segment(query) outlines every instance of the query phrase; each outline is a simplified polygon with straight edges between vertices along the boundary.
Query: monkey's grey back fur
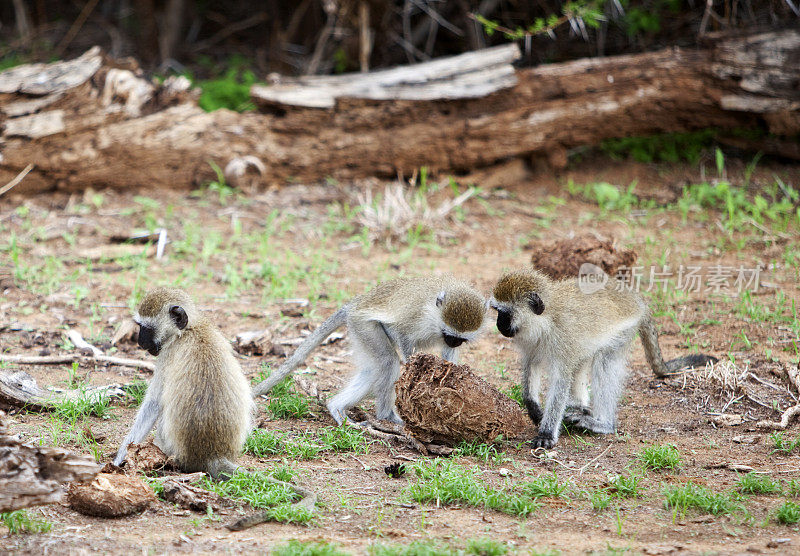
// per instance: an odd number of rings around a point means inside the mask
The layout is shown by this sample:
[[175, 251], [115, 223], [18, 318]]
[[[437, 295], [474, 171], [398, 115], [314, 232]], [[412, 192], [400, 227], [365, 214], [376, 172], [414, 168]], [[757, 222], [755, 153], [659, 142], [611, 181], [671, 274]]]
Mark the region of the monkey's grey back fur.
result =
[[371, 393], [376, 396], [377, 418], [400, 422], [394, 407], [394, 384], [399, 376], [400, 366], [414, 351], [441, 347], [443, 358], [455, 362], [459, 345], [478, 337], [487, 308], [486, 300], [469, 285], [450, 276], [425, 276], [412, 278], [401, 278], [381, 283], [365, 293], [355, 297], [318, 327], [272, 375], [253, 389], [253, 396], [263, 395], [303, 363], [307, 356], [335, 330], [344, 324], [348, 327], [353, 356], [358, 372], [342, 390], [328, 402], [328, 410], [339, 424], [346, 419], [346, 410]]

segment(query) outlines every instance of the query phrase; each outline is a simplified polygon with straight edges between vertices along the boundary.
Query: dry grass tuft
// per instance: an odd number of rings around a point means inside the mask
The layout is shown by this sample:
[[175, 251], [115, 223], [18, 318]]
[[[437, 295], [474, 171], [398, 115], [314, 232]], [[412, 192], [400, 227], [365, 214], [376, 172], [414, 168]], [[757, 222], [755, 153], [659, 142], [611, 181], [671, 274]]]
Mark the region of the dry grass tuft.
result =
[[397, 182], [386, 186], [382, 195], [374, 196], [371, 188], [356, 196], [360, 207], [357, 221], [369, 231], [370, 241], [384, 241], [390, 245], [394, 242], [408, 242], [410, 237], [424, 233], [431, 233], [435, 238], [452, 237], [453, 233], [448, 228], [448, 218], [456, 208], [460, 206], [476, 193], [476, 188], [471, 188], [454, 198], [447, 199], [437, 206], [431, 204], [431, 192], [424, 189], [416, 189], [401, 182]]

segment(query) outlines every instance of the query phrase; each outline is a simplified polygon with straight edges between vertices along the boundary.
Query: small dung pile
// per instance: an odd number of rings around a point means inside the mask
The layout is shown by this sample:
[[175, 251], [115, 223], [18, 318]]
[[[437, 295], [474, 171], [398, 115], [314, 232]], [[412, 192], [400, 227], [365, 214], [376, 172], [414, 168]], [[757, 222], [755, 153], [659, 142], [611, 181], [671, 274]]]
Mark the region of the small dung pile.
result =
[[504, 438], [531, 438], [534, 433], [532, 423], [519, 405], [472, 372], [468, 366], [453, 364], [431, 354], [416, 354], [410, 358], [396, 386], [397, 399], [395, 405], [409, 432], [421, 442], [428, 443], [454, 445], [461, 441], [493, 442], [500, 436]]
[[70, 507], [76, 511], [85, 515], [109, 518], [119, 517], [141, 512], [156, 500], [154, 493], [140, 478], [127, 476], [122, 474], [99, 473], [90, 484], [71, 484], [68, 491], [67, 496]]
[[590, 263], [600, 267], [609, 277], [614, 278], [618, 269], [633, 266], [637, 258], [636, 251], [616, 249], [614, 240], [602, 239], [590, 234], [583, 234], [572, 238], [540, 243], [534, 246], [534, 251], [531, 257], [531, 261], [534, 267], [556, 280], [578, 276], [580, 267], [584, 263]]

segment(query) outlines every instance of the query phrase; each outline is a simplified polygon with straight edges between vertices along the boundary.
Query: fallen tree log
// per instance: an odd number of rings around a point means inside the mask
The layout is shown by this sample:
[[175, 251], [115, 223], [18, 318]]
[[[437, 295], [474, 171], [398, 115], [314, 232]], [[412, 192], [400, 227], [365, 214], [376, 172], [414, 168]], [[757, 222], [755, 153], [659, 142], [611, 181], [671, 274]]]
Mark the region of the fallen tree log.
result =
[[68, 390], [55, 389], [51, 390], [40, 387], [30, 375], [22, 371], [7, 373], [0, 373], [0, 406], [16, 407], [29, 411], [53, 411], [66, 402], [74, 402], [80, 399], [84, 400], [97, 401], [105, 399], [123, 399], [128, 397], [125, 386], [117, 384], [90, 387]]
[[[184, 80], [172, 79], [162, 84], [150, 83], [133, 69], [119, 68], [93, 50], [77, 60], [29, 70], [18, 68], [0, 73], [0, 109], [3, 125], [0, 182], [9, 181], [31, 162], [36, 167], [14, 190], [21, 193], [54, 188], [72, 190], [93, 187], [189, 187], [212, 177], [209, 159], [222, 166], [247, 158], [263, 183], [283, 183], [287, 180], [315, 181], [331, 176], [343, 179], [370, 176], [393, 176], [426, 165], [435, 171], [466, 171], [512, 157], [544, 153], [556, 167], [565, 163], [567, 149], [612, 138], [715, 127], [724, 130], [760, 126], [779, 136], [790, 137], [800, 132], [800, 29], [790, 29], [743, 36], [710, 38], [705, 49], [674, 48], [642, 54], [581, 60], [512, 71], [508, 46], [373, 74], [281, 81], [273, 87], [253, 87], [252, 96], [262, 113], [202, 112]], [[790, 156], [797, 151], [778, 144], [776, 155]], [[51, 78], [57, 82], [50, 87], [34, 86]]]
[[92, 480], [103, 466], [95, 462], [93, 458], [74, 454], [64, 449], [39, 446], [22, 442], [19, 437], [9, 433], [4, 422], [5, 413], [0, 412], [0, 513], [32, 506], [58, 502], [63, 498], [64, 492], [61, 485], [68, 482], [83, 482]]

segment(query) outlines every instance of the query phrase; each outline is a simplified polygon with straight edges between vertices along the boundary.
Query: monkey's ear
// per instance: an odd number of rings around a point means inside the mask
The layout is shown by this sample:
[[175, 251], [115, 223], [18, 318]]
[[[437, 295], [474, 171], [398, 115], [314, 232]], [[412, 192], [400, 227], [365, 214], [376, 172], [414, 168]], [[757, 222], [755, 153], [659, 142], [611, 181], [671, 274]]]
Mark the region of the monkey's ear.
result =
[[531, 292], [527, 295], [528, 299], [528, 303], [532, 311], [537, 315], [541, 315], [545, 309], [544, 304], [539, 295], [535, 292]]
[[188, 317], [184, 309], [179, 306], [175, 305], [170, 307], [169, 312], [171, 318], [178, 329], [183, 330], [187, 326], [188, 322]]
[[436, 301], [436, 305], [437, 307], [441, 307], [444, 301], [446, 293], [443, 289], [438, 295]]

